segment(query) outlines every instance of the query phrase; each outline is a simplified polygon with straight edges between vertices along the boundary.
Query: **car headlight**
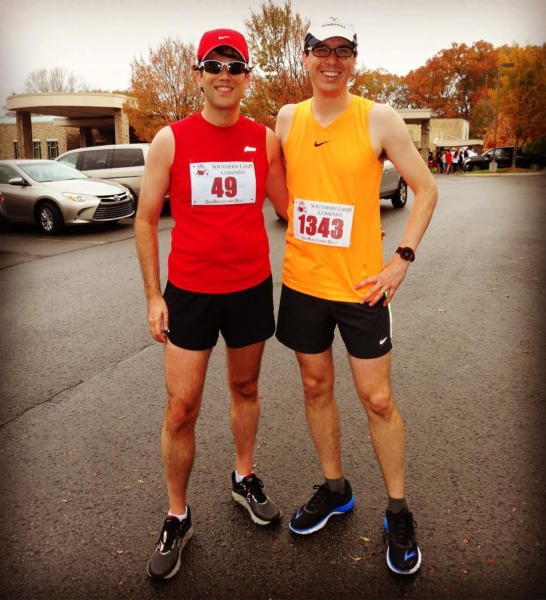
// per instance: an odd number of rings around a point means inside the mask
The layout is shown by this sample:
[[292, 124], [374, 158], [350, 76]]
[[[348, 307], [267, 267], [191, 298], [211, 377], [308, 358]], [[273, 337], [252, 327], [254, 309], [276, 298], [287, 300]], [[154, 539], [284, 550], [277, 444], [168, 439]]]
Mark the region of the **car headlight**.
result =
[[83, 194], [63, 193], [63, 196], [72, 201], [77, 202], [100, 201], [98, 197], [93, 195]]

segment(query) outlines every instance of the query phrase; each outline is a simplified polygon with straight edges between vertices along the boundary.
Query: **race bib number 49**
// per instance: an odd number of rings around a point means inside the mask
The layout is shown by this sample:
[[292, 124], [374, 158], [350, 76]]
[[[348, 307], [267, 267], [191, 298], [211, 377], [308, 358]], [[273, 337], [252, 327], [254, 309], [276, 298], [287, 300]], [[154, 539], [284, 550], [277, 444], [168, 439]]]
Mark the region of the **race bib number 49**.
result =
[[355, 206], [342, 204], [335, 204], [298, 199], [294, 199], [293, 229], [295, 238], [308, 242], [339, 247], [349, 247]]
[[192, 205], [215, 205], [256, 203], [256, 178], [253, 162], [204, 162], [202, 163], [190, 163]]

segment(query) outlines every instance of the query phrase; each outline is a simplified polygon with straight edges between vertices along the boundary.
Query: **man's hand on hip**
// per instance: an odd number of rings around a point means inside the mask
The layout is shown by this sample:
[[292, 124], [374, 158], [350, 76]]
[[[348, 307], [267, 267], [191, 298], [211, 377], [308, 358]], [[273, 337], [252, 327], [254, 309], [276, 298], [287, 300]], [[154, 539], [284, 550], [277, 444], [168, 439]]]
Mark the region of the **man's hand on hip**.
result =
[[386, 306], [390, 303], [396, 291], [404, 279], [408, 268], [411, 263], [402, 259], [397, 253], [384, 267], [380, 273], [374, 276], [361, 281], [353, 287], [357, 290], [373, 284], [360, 301], [361, 305], [369, 301], [370, 306], [373, 306], [382, 299], [384, 300], [383, 305]]

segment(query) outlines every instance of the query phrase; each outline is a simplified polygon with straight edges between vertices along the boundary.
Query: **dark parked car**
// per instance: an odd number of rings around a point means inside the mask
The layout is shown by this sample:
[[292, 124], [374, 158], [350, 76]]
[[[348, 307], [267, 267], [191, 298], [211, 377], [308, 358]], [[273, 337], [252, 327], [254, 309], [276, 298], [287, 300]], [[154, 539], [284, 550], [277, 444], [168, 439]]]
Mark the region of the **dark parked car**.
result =
[[8, 230], [9, 225], [9, 221], [6, 207], [3, 195], [0, 191], [0, 232]]
[[[524, 168], [532, 170], [540, 170], [546, 166], [546, 155], [542, 154], [531, 154], [525, 153], [518, 147], [516, 159], [516, 168]], [[493, 158], [493, 149], [492, 149], [479, 156], [468, 157], [464, 162], [464, 171], [470, 171], [489, 170], [489, 166]], [[514, 148], [513, 146], [497, 147], [494, 153], [498, 168], [507, 168], [511, 167], [512, 163]]]

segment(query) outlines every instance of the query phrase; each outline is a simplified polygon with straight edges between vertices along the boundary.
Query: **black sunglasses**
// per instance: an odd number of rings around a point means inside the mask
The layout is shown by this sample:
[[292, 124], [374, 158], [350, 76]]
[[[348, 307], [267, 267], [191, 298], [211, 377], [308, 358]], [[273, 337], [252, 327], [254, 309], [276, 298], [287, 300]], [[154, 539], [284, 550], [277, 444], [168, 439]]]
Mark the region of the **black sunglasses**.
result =
[[205, 72], [213, 74], [219, 74], [225, 65], [230, 75], [238, 75], [244, 73], [248, 73], [250, 69], [246, 63], [239, 61], [224, 62], [213, 60], [205, 60], [198, 65], [198, 69], [204, 69]]

